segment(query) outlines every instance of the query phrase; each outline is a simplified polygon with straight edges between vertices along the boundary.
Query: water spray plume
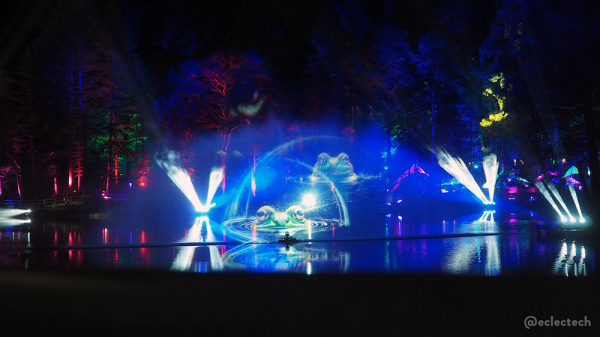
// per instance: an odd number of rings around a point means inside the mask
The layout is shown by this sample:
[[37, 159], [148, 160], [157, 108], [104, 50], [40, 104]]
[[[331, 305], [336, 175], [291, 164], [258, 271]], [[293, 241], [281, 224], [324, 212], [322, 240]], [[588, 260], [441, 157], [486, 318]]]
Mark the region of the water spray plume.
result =
[[569, 184], [569, 190], [573, 199], [574, 203], [575, 204], [579, 215], [579, 219], [580, 223], [586, 222], [582, 214], [581, 208], [576, 193], [575, 189], [573, 185]]
[[30, 212], [30, 210], [18, 209], [2, 209], [4, 210], [0, 210], [0, 219], [5, 218], [12, 218], [19, 215]]
[[180, 158], [179, 154], [173, 151], [168, 151], [164, 157], [166, 158], [164, 159], [155, 158], [158, 165], [166, 171], [167, 175], [173, 182], [184, 194], [191, 202], [197, 211], [201, 211], [204, 207], [198, 198], [190, 177], [186, 170], [180, 167]]
[[563, 223], [566, 219], [566, 218], [562, 213], [556, 204], [552, 197], [550, 193], [545, 187], [542, 181], [537, 181], [536, 180], [535, 185], [542, 194], [551, 205], [557, 213]]
[[483, 160], [483, 167], [486, 179], [486, 183], [482, 187], [488, 189], [489, 195], [489, 202], [493, 203], [494, 194], [497, 175], [499, 164], [497, 160], [497, 156], [494, 154], [490, 154], [492, 155], [486, 156]]
[[492, 203], [488, 200], [479, 186], [475, 181], [462, 159], [452, 157], [444, 150], [439, 149], [434, 153], [438, 159], [438, 164], [447, 172], [455, 178], [468, 189], [485, 204], [489, 204]]
[[[254, 166], [241, 182], [240, 186], [247, 186], [250, 188], [240, 188], [234, 195], [232, 199], [228, 204], [226, 214], [228, 218], [235, 218], [240, 210], [246, 217], [250, 212], [250, 195], [255, 195], [256, 191], [256, 183], [254, 175], [257, 166], [267, 166], [271, 161], [296, 145], [308, 141], [327, 139], [341, 139], [333, 136], [312, 136], [310, 137], [304, 137], [293, 140], [277, 147], [259, 158], [255, 158]], [[333, 182], [322, 173], [318, 173], [323, 182], [326, 182], [330, 187], [338, 207], [340, 223], [341, 226], [349, 226], [350, 223], [347, 206], [338, 189], [334, 187]], [[299, 165], [306, 168], [312, 172], [313, 166], [300, 161], [294, 161]]]
[[575, 222], [575, 219], [571, 214], [562, 198], [554, 185], [555, 184], [550, 183], [549, 182], [548, 187], [565, 211], [567, 215], [570, 222], [573, 223]]
[[168, 151], [163, 159], [156, 157], [155, 159], [158, 165], [166, 171], [167, 175], [191, 202], [197, 212], [206, 213], [216, 204], [211, 204], [212, 199], [217, 189], [223, 178], [223, 171], [219, 169], [213, 169], [210, 176], [209, 186], [206, 205], [201, 203], [193, 185], [190, 177], [186, 170], [180, 167], [180, 158], [179, 154], [173, 151]]
[[224, 173], [223, 170], [217, 168], [213, 168], [210, 175], [209, 181], [209, 185], [206, 203], [207, 211], [216, 204], [211, 204], [212, 199], [216, 192], [216, 191], [224, 177]]

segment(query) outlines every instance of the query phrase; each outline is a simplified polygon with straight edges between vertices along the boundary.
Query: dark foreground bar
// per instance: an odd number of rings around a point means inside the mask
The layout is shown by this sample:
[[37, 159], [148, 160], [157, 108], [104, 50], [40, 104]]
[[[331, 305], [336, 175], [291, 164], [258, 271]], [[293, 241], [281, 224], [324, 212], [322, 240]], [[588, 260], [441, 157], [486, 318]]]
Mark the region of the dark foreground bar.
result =
[[[544, 335], [597, 336], [600, 323], [598, 277], [576, 278], [527, 276], [490, 278], [429, 275], [336, 274], [320, 275], [258, 274], [204, 274], [149, 272], [55, 272], [2, 270], [0, 274], [0, 327], [2, 336], [33, 335], [41, 336], [90, 335], [172, 336], [186, 334], [198, 336], [215, 333], [222, 335], [327, 335], [336, 336], [350, 334], [389, 336], [433, 334], [438, 335], [461, 331], [470, 335], [505, 336], [509, 333]], [[590, 320], [592, 327], [524, 327], [524, 321], [529, 315], [541, 320], [561, 319]]]

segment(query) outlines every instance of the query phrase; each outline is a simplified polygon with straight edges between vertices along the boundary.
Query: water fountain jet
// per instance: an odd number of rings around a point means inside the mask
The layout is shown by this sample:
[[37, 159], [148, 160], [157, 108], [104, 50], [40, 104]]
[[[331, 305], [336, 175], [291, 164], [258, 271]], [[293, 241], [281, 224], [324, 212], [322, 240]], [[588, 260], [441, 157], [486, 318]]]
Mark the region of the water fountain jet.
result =
[[179, 163], [180, 159], [179, 154], [173, 151], [168, 151], [164, 157], [166, 159], [155, 158], [158, 165], [165, 170], [168, 176], [190, 201], [197, 212], [205, 214], [216, 204], [211, 204], [212, 199], [219, 185], [223, 179], [223, 171], [217, 168], [212, 169], [210, 176], [207, 200], [205, 204], [200, 201], [193, 185], [190, 177], [186, 170], [180, 167]]
[[493, 200], [494, 198], [495, 186], [497, 178], [497, 175], [499, 164], [497, 160], [497, 156], [494, 154], [490, 154], [492, 155], [486, 156], [483, 160], [483, 167], [486, 179], [486, 183], [482, 187], [488, 189], [489, 195], [489, 203], [494, 204]]
[[[555, 184], [549, 183], [548, 186], [549, 189], [553, 194], [563, 208], [568, 217], [567, 219], [572, 223], [574, 223], [575, 219], [571, 214], [562, 198], [554, 185]], [[565, 222], [567, 221], [562, 221]]]
[[[444, 170], [450, 174], [468, 189], [485, 204], [491, 204], [491, 202], [483, 193], [483, 192], [472, 176], [467, 167], [461, 158], [454, 158], [449, 153], [442, 149], [438, 149], [435, 154], [438, 159], [438, 163]], [[490, 190], [493, 197], [493, 186]], [[492, 169], [492, 165], [490, 165], [490, 173]], [[488, 184], [490, 181], [488, 178]], [[495, 185], [495, 178], [494, 183]]]
[[562, 213], [555, 202], [550, 193], [546, 188], [543, 183], [542, 181], [537, 181], [536, 180], [535, 185], [542, 194], [551, 205], [557, 213], [561, 221], [565, 222], [567, 219]]
[[585, 222], [585, 218], [583, 217], [581, 209], [576, 193], [574, 186], [571, 184], [569, 184], [569, 190], [570, 192], [577, 209], [579, 216], [579, 221], [580, 223], [584, 223]]

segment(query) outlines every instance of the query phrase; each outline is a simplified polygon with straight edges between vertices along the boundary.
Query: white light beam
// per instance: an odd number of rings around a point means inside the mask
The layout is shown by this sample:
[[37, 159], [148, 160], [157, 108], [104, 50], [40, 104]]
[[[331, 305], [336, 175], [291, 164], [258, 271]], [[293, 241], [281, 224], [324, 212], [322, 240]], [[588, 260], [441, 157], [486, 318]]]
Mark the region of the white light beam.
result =
[[576, 193], [575, 189], [573, 185], [569, 185], [569, 189], [571, 193], [571, 195], [575, 204], [580, 218], [580, 222], [584, 222], [585, 220], [582, 214], [581, 208]]
[[482, 187], [488, 189], [489, 195], [489, 202], [493, 203], [494, 194], [495, 190], [495, 184], [497, 179], [497, 175], [499, 164], [497, 160], [497, 156], [494, 154], [490, 154], [492, 155], [486, 156], [483, 160], [483, 167], [486, 179], [486, 183]]
[[571, 222], [575, 222], [575, 220], [573, 216], [571, 214], [559, 193], [554, 185], [555, 184], [550, 183], [549, 182], [548, 187], [550, 190], [554, 195], [565, 211], [568, 216], [568, 217]]
[[476, 196], [485, 204], [490, 204], [490, 202], [484, 194], [479, 186], [475, 181], [462, 159], [452, 157], [444, 150], [438, 149], [435, 153], [438, 159], [438, 163], [444, 170], [450, 174], [460, 182]]
[[538, 189], [551, 205], [555, 210], [559, 216], [562, 222], [566, 220], [566, 218], [562, 213], [558, 207], [550, 194], [541, 181], [537, 181], [536, 180], [535, 185]]

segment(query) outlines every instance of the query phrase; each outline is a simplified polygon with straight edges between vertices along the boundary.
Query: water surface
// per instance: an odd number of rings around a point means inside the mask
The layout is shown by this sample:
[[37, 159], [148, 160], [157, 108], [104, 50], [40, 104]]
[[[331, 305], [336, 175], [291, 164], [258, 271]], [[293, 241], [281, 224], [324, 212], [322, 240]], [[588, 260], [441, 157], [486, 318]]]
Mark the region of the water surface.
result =
[[551, 235], [535, 228], [539, 221], [532, 219], [501, 221], [482, 220], [480, 214], [429, 222], [406, 220], [395, 213], [369, 223], [352, 222], [348, 227], [325, 221], [313, 225], [310, 233], [305, 230], [293, 231], [292, 236], [300, 241], [287, 244], [276, 241], [283, 239], [284, 231], [272, 233], [251, 233], [248, 219], [238, 220], [242, 225], [237, 227], [198, 218], [175, 218], [170, 222], [104, 220], [79, 222], [35, 222], [16, 225], [4, 222], [0, 228], [0, 267], [15, 269], [45, 269], [68, 270], [72, 269], [159, 270], [194, 272], [274, 272], [315, 274], [320, 273], [384, 273], [447, 274], [489, 276], [531, 274], [582, 277], [595, 273], [595, 249], [586, 242], [559, 235]]

